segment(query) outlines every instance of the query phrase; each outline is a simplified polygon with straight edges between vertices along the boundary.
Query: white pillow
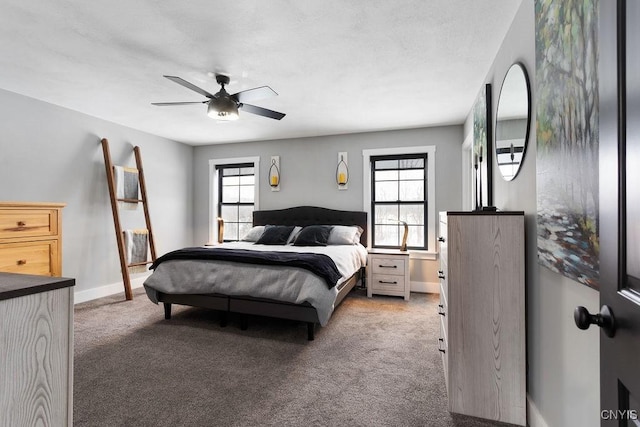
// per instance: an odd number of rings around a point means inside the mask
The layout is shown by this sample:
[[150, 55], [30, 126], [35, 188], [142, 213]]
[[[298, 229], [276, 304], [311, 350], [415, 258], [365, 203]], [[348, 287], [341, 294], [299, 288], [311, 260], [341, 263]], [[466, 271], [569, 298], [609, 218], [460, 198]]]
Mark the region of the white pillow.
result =
[[255, 242], [261, 237], [264, 232], [265, 226], [254, 226], [254, 227], [250, 229], [248, 233], [240, 240], [244, 241]]
[[299, 226], [295, 226], [290, 235], [286, 243], [287, 244], [292, 244], [295, 239], [302, 229], [303, 228]]
[[352, 245], [356, 244], [360, 242], [360, 237], [363, 231], [359, 226], [351, 226], [335, 225], [331, 231], [329, 238], [327, 242], [328, 245]]

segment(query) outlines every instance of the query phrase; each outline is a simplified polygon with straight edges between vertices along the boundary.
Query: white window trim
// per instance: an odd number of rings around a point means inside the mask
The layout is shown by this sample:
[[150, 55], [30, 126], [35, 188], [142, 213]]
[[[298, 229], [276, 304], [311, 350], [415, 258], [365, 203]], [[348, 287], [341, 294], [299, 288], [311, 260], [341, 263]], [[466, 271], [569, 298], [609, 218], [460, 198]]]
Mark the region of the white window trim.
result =
[[[410, 154], [427, 153], [427, 200], [428, 204], [427, 211], [428, 218], [427, 222], [428, 238], [427, 243], [429, 250], [410, 250], [410, 258], [415, 259], [426, 259], [433, 260], [437, 259], [436, 240], [435, 190], [435, 158], [436, 146], [415, 146], [413, 147], [400, 147], [376, 149], [366, 149], [362, 151], [363, 159], [363, 206], [368, 215], [367, 231], [369, 236], [371, 236], [371, 220], [372, 216], [371, 207], [371, 168], [370, 164], [372, 156]], [[368, 238], [368, 248], [371, 248], [372, 237]]]
[[253, 163], [255, 180], [254, 191], [254, 206], [255, 210], [259, 210], [259, 186], [260, 178], [259, 167], [260, 157], [238, 157], [240, 158], [212, 159], [209, 160], [209, 184], [210, 188], [209, 195], [209, 243], [218, 242], [218, 232], [216, 224], [217, 212], [217, 207], [219, 199], [218, 188], [218, 172], [216, 168], [218, 165], [248, 163]]

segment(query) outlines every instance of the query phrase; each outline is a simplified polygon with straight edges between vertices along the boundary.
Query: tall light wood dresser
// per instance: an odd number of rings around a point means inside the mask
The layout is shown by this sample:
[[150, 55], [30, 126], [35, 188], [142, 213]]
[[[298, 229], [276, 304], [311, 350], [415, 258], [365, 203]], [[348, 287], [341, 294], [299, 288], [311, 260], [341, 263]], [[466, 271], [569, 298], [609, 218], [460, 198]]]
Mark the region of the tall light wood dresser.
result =
[[51, 203], [0, 202], [0, 426], [71, 426], [73, 413], [73, 293], [74, 279], [61, 278], [62, 268], [62, 222], [61, 211], [65, 204]]
[[526, 425], [525, 273], [524, 212], [441, 212], [439, 225], [440, 259], [440, 300], [439, 311], [441, 322], [439, 346], [443, 362], [450, 412], [464, 414], [522, 426]]
[[62, 208], [66, 205], [59, 203], [7, 202], [0, 202], [0, 271], [13, 273], [56, 276], [61, 276], [62, 272]]

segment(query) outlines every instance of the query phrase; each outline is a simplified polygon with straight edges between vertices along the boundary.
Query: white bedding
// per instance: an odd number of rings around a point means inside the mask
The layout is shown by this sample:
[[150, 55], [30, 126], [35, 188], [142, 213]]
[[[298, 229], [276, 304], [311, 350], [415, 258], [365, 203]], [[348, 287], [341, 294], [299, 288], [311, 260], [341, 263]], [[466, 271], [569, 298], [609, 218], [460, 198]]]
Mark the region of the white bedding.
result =
[[216, 246], [216, 248], [226, 248], [271, 251], [317, 253], [328, 255], [335, 263], [342, 277], [331, 290], [322, 278], [302, 268], [238, 263], [225, 261], [173, 260], [161, 263], [144, 283], [147, 294], [153, 302], [158, 303], [156, 291], [172, 294], [218, 293], [231, 296], [247, 296], [270, 299], [299, 304], [306, 302], [316, 308], [321, 325], [325, 326], [333, 311], [339, 285], [360, 269], [366, 265], [367, 252], [363, 245], [337, 245], [305, 247], [288, 245], [281, 246], [265, 245], [256, 245], [250, 242], [232, 242]]

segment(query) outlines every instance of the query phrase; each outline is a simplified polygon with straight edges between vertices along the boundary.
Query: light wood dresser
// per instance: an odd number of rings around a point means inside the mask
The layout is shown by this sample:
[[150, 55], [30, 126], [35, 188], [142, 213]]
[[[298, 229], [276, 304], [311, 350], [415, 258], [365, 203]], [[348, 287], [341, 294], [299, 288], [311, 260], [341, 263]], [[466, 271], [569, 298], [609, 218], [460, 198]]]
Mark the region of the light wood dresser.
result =
[[74, 279], [7, 273], [0, 273], [0, 426], [71, 426], [73, 413], [72, 407], [73, 395], [73, 293]]
[[525, 276], [524, 212], [441, 212], [439, 225], [440, 259], [440, 327], [439, 350], [442, 355], [450, 412], [464, 414], [522, 426], [526, 425]]
[[62, 208], [66, 205], [59, 203], [0, 202], [0, 271], [24, 274], [62, 276]]

